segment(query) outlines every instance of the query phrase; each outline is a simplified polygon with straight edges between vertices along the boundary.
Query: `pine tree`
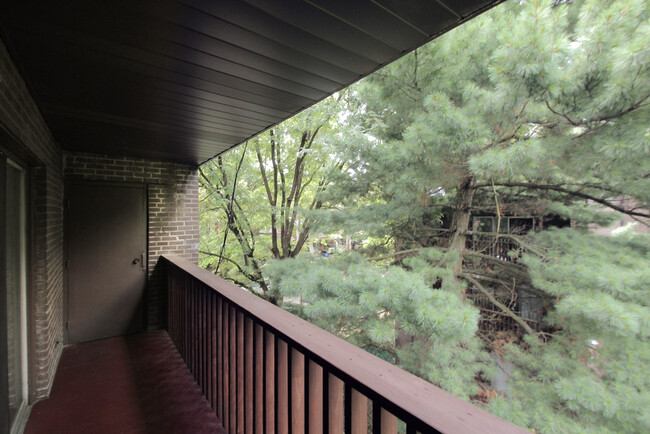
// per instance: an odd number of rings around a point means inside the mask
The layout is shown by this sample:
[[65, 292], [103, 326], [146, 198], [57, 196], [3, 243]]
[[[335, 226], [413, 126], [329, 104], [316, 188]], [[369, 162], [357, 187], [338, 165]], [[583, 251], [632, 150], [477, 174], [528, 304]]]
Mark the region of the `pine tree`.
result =
[[[650, 430], [648, 368], [650, 253], [648, 236], [625, 231], [615, 238], [596, 235], [587, 229], [626, 215], [642, 227], [650, 223], [650, 47], [650, 13], [646, 0], [626, 0], [555, 2], [536, 0], [504, 3], [360, 82], [342, 95], [346, 107], [329, 125], [327, 140], [314, 142], [315, 165], [332, 169], [316, 195], [320, 210], [301, 206], [298, 213], [311, 230], [340, 231], [366, 239], [361, 254], [327, 259], [274, 253], [270, 239], [255, 254], [262, 281], [285, 307], [324, 328], [526, 428], [542, 432], [644, 432]], [[471, 216], [483, 213], [555, 215], [571, 220], [572, 228], [517, 235], [492, 234], [493, 238], [508, 237], [516, 244], [516, 261], [506, 261], [467, 248]], [[244, 160], [242, 205], [233, 232], [262, 227], [281, 212], [269, 199], [259, 167], [272, 168], [272, 155]], [[466, 290], [479, 291], [526, 332], [522, 338], [479, 333], [479, 315]], [[543, 331], [532, 328], [503, 297], [522, 288], [545, 300]], [[496, 369], [488, 353], [492, 352], [512, 366], [506, 394], [494, 394], [487, 381]], [[205, 185], [205, 204], [219, 197], [218, 207], [224, 208], [227, 180], [215, 198]], [[224, 165], [215, 179], [232, 180], [233, 165]], [[315, 131], [316, 123], [295, 129], [297, 139], [303, 131]], [[236, 272], [250, 280], [249, 262]], [[244, 248], [229, 251], [238, 264]], [[400, 342], [400, 334], [410, 337], [410, 342]]]
[[[624, 214], [647, 226], [650, 206], [650, 149], [649, 17], [647, 1], [530, 2], [506, 4], [422, 48], [360, 83], [355, 91], [362, 107], [355, 122], [365, 129], [368, 140], [350, 144], [340, 152], [361, 169], [342, 174], [331, 194], [347, 207], [341, 211], [320, 217], [325, 225], [358, 230], [366, 226], [375, 235], [384, 236], [398, 252], [387, 256], [408, 269], [434, 277], [432, 285], [461, 295], [468, 286], [495, 297], [513, 286], [536, 292], [547, 301], [546, 334], [528, 328], [525, 340], [504, 346], [498, 336], [484, 336], [487, 347], [472, 347], [462, 338], [447, 342], [448, 348], [463, 349], [482, 361], [485, 350], [495, 351], [514, 366], [510, 395], [490, 401], [489, 405], [496, 413], [521, 425], [544, 432], [607, 431], [647, 432], [648, 388], [643, 375], [624, 375], [647, 370], [648, 268], [647, 239], [637, 235], [625, 242], [592, 234], [584, 229]], [[571, 220], [576, 228], [516, 237], [522, 259], [515, 263], [487, 258], [467, 249], [470, 215], [490, 212], [500, 216], [504, 211], [558, 215]], [[403, 365], [444, 387], [452, 388], [434, 375], [456, 361], [443, 355], [429, 354], [430, 373], [422, 372], [417, 357], [402, 358]], [[443, 259], [403, 257], [434, 247], [445, 253]], [[499, 304], [502, 313], [526, 325], [506, 303]], [[441, 228], [443, 215], [451, 221], [447, 232]], [[584, 280], [589, 274], [602, 280]], [[456, 380], [474, 382], [474, 377]]]

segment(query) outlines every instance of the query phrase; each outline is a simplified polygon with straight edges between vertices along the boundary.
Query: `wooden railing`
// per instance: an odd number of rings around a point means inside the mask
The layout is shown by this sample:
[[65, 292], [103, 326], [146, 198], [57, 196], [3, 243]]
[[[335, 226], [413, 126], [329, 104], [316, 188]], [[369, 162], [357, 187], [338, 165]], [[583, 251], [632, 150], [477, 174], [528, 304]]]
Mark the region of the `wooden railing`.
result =
[[503, 433], [524, 431], [341, 339], [184, 260], [173, 257], [164, 257], [168, 281], [168, 326], [169, 334], [228, 433], [350, 433], [354, 434], [379, 433]]

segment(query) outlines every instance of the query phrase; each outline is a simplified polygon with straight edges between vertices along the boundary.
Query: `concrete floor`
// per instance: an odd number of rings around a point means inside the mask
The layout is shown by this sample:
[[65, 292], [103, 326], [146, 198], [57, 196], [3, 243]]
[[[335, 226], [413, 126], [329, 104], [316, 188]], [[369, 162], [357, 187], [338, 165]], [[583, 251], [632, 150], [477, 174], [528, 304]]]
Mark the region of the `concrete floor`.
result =
[[225, 433], [222, 427], [165, 331], [156, 331], [129, 336], [113, 338], [74, 345], [65, 348], [55, 378], [50, 398], [37, 403], [32, 409], [25, 432], [29, 434], [54, 433], [72, 434], [77, 433]]

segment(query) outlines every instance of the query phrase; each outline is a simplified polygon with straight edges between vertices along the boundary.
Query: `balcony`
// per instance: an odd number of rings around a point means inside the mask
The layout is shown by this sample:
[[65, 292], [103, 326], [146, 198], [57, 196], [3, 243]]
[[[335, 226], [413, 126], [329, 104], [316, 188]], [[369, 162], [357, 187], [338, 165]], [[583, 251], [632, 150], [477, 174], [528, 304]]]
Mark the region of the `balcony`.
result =
[[421, 433], [524, 432], [518, 428], [346, 342], [180, 258], [168, 256], [161, 259], [167, 272], [168, 302], [168, 333], [156, 332], [92, 342], [68, 348], [64, 353], [51, 397], [34, 408], [26, 433], [50, 432], [49, 426], [67, 432], [183, 432], [282, 433]]
[[[476, 0], [450, 5], [420, 1], [413, 5], [364, 3], [365, 11], [340, 0], [316, 6], [313, 2], [215, 2], [167, 0], [141, 3], [88, 1], [44, 6], [26, 2], [6, 2], [0, 6], [0, 196], [0, 280], [11, 284], [0, 295], [0, 304], [9, 306], [7, 317], [0, 315], [0, 433], [20, 432], [31, 409], [28, 432], [344, 432], [506, 432], [518, 429], [186, 262], [166, 255], [179, 255], [195, 263], [198, 255], [198, 221], [197, 166], [298, 112], [448, 30], [498, 4], [501, 0]], [[169, 294], [168, 332], [131, 333], [158, 329], [165, 321], [165, 293]], [[107, 205], [107, 190], [125, 210]], [[132, 288], [114, 282], [133, 274]], [[90, 334], [80, 334], [80, 323], [86, 321]], [[113, 252], [101, 247], [104, 241], [116, 244]], [[133, 251], [117, 239], [134, 241]], [[116, 214], [112, 220], [99, 203]], [[88, 238], [102, 233], [101, 243]], [[127, 207], [124, 194], [128, 191], [132, 200]], [[168, 289], [160, 266], [166, 267]]]

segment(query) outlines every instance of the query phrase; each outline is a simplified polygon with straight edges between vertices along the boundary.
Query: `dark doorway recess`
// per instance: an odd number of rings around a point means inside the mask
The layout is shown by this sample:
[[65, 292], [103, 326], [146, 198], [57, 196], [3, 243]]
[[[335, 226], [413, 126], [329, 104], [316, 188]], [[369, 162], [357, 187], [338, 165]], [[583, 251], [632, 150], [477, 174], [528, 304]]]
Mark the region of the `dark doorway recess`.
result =
[[135, 333], [143, 330], [143, 298], [146, 279], [146, 189], [140, 185], [84, 184], [69, 183], [67, 187], [66, 199], [68, 308], [68, 343], [76, 343]]

